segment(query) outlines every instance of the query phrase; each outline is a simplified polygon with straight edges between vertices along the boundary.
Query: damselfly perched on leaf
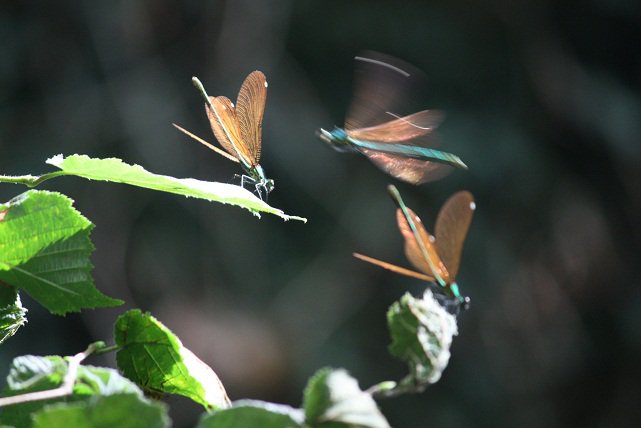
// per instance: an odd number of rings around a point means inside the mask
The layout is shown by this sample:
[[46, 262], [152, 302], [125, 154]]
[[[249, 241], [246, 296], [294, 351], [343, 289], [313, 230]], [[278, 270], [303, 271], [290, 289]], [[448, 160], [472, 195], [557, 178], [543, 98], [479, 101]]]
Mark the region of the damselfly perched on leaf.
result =
[[231, 160], [240, 163], [245, 174], [241, 176], [241, 186], [248, 182], [254, 185], [254, 189], [260, 198], [267, 197], [274, 188], [274, 180], [266, 178], [264, 171], [259, 163], [261, 152], [261, 131], [267, 91], [267, 82], [264, 74], [257, 70], [249, 74], [242, 84], [237, 99], [235, 107], [229, 98], [222, 96], [208, 96], [202, 84], [197, 78], [193, 76], [192, 81], [203, 97], [206, 103], [205, 108], [212, 130], [224, 151], [177, 125], [175, 127], [202, 144]]
[[409, 261], [419, 272], [408, 269], [386, 262], [356, 253], [352, 254], [357, 258], [400, 274], [424, 280], [430, 282], [436, 282], [444, 297], [441, 301], [446, 308], [456, 313], [461, 309], [466, 309], [469, 305], [469, 298], [462, 295], [456, 282], [463, 245], [470, 225], [475, 208], [475, 204], [472, 194], [466, 191], [460, 191], [451, 196], [445, 203], [438, 214], [435, 227], [435, 236], [430, 234], [425, 228], [419, 217], [405, 205], [396, 187], [389, 185], [388, 190], [392, 198], [398, 207], [396, 214], [398, 226], [405, 241], [405, 254]]
[[317, 131], [318, 137], [339, 151], [350, 151], [362, 153], [381, 169], [396, 178], [414, 184], [420, 184], [441, 178], [455, 168], [468, 169], [459, 157], [453, 154], [432, 148], [437, 145], [434, 129], [442, 122], [442, 113], [432, 110], [425, 110], [412, 114], [403, 116], [397, 115], [402, 100], [409, 95], [410, 84], [420, 72], [408, 64], [389, 56], [372, 52], [368, 52], [356, 58], [356, 81], [354, 97], [346, 119], [345, 127], [328, 131], [322, 128]]

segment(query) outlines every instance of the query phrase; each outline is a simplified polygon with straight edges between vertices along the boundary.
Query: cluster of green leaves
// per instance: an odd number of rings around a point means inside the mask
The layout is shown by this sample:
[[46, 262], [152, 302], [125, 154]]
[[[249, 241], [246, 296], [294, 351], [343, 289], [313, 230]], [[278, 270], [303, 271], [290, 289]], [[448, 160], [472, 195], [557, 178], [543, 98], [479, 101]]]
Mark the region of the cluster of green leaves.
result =
[[[166, 405], [150, 397], [179, 394], [201, 404], [205, 411], [197, 427], [361, 427], [382, 428], [390, 426], [377, 407], [374, 398], [419, 391], [438, 380], [449, 359], [449, 348], [456, 331], [455, 318], [444, 310], [427, 291], [421, 299], [406, 294], [389, 309], [388, 322], [392, 338], [390, 353], [408, 364], [409, 374], [399, 382], [385, 381], [363, 391], [355, 380], [343, 369], [322, 369], [313, 376], [304, 392], [302, 409], [254, 400], [230, 401], [220, 380], [214, 371], [183, 345], [177, 336], [150, 314], [133, 309], [121, 315], [114, 325], [113, 346], [108, 347], [101, 342], [90, 345], [87, 351], [71, 357], [22, 355], [13, 360], [0, 401], [0, 425], [18, 427], [91, 427], [112, 426], [135, 427], [165, 427], [170, 425]], [[93, 224], [73, 207], [71, 199], [59, 193], [30, 190], [0, 205], [0, 344], [14, 335], [26, 321], [26, 310], [21, 304], [20, 293], [25, 292], [53, 314], [64, 314], [85, 309], [120, 305], [122, 301], [106, 296], [97, 289], [92, 278], [90, 256], [94, 249], [90, 236]], [[180, 179], [149, 173], [141, 167], [128, 165], [117, 159], [96, 159], [76, 155], [65, 158], [58, 156], [47, 161], [61, 170], [39, 176], [0, 177], [0, 181], [25, 184], [32, 187], [50, 178], [66, 175], [116, 182], [241, 206], [255, 213], [268, 212], [286, 219], [304, 220], [271, 207], [241, 187], [222, 183], [209, 183], [191, 179]], [[82, 361], [92, 354], [116, 351], [116, 369], [83, 365]]]

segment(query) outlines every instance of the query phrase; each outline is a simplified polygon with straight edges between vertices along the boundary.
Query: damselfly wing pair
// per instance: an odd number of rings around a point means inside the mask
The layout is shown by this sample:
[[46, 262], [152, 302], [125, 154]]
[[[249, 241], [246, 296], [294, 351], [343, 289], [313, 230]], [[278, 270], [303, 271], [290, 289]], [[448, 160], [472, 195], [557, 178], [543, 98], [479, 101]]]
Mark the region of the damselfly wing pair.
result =
[[360, 152], [381, 169], [397, 179], [414, 184], [420, 184], [438, 179], [449, 173], [453, 168], [468, 169], [462, 160], [456, 155], [432, 148], [438, 144], [435, 131], [444, 116], [439, 111], [425, 110], [403, 116], [398, 114], [405, 100], [410, 97], [413, 84], [422, 74], [410, 65], [392, 57], [374, 52], [367, 52], [355, 58], [356, 62], [355, 90], [344, 128], [335, 128], [331, 132], [321, 128], [317, 132], [318, 137], [337, 150]]
[[246, 183], [254, 185], [254, 190], [261, 199], [266, 198], [274, 188], [274, 180], [266, 178], [264, 171], [259, 162], [261, 153], [262, 125], [268, 85], [264, 74], [260, 71], [252, 71], [242, 83], [235, 106], [226, 96], [208, 96], [202, 84], [197, 78], [193, 76], [192, 81], [205, 100], [205, 108], [213, 133], [225, 152], [174, 123], [175, 127], [197, 141], [227, 158], [240, 164], [245, 173], [241, 177], [241, 187]]
[[388, 191], [398, 208], [396, 214], [398, 226], [405, 242], [404, 249], [407, 258], [417, 271], [412, 270], [354, 252], [354, 256], [362, 260], [379, 266], [397, 273], [437, 284], [442, 304], [448, 309], [455, 313], [469, 306], [469, 298], [462, 295], [456, 282], [463, 246], [476, 206], [472, 194], [466, 191], [457, 192], [448, 199], [442, 207], [438, 214], [435, 225], [435, 236], [429, 233], [417, 215], [409, 208], [405, 204], [396, 188], [390, 185]]

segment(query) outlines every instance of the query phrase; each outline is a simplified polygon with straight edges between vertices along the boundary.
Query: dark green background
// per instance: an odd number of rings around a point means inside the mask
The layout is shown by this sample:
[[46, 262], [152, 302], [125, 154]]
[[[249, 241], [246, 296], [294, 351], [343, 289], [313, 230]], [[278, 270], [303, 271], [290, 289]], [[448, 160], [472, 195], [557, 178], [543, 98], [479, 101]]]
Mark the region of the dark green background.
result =
[[[641, 291], [639, 278], [641, 246], [641, 4], [633, 1], [542, 2], [530, 1], [234, 1], [4, 2], [0, 8], [0, 174], [22, 174], [49, 171], [44, 159], [59, 153], [118, 157], [161, 174], [228, 182], [239, 167], [181, 135], [170, 125], [173, 121], [213, 141], [200, 99], [189, 78], [199, 76], [211, 94], [235, 97], [243, 78], [255, 68], [264, 71], [270, 83], [263, 129], [263, 167], [277, 183], [269, 202], [290, 214], [308, 217], [309, 223], [285, 222], [269, 215], [257, 220], [244, 210], [120, 185], [64, 178], [46, 183], [43, 188], [61, 191], [76, 200], [76, 207], [95, 223], [95, 279], [101, 291], [151, 312], [180, 336], [184, 343], [218, 372], [232, 398], [256, 398], [299, 406], [306, 379], [320, 366], [345, 366], [364, 386], [403, 376], [404, 368], [387, 355], [386, 308], [406, 290], [419, 294], [424, 285], [352, 259], [353, 250], [406, 266], [387, 186], [392, 180], [362, 157], [335, 153], [314, 137], [315, 128], [342, 124], [352, 87], [353, 57], [365, 48], [399, 56], [423, 70], [429, 79], [420, 107], [441, 109], [448, 114], [439, 131], [445, 148], [461, 156], [471, 169], [420, 187], [395, 182], [408, 203], [431, 229], [439, 207], [455, 190], [468, 189], [475, 195], [478, 206], [467, 241], [458, 284], [472, 299], [472, 308], [460, 317], [460, 334], [453, 343], [451, 363], [440, 382], [422, 394], [383, 402], [382, 408], [394, 427], [546, 427], [569, 426], [620, 427], [641, 424]], [[74, 354], [94, 339], [111, 339], [111, 325], [125, 307], [54, 318], [25, 296], [30, 322], [0, 349], [0, 366], [18, 354]], [[190, 426], [201, 410], [187, 400], [168, 398], [176, 426]], [[0, 189], [4, 201], [26, 189], [5, 184]], [[93, 364], [111, 364], [114, 360], [93, 359]]]

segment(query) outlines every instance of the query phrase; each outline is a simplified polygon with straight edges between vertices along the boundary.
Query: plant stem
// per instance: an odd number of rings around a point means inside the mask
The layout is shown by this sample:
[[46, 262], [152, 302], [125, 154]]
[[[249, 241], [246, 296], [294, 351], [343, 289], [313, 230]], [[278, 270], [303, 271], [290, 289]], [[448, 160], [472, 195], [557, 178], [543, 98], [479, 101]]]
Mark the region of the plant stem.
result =
[[111, 352], [116, 351], [121, 349], [122, 348], [118, 345], [114, 345], [110, 346], [106, 346], [95, 351], [95, 355], [100, 355]]
[[56, 171], [49, 173], [43, 174], [39, 176], [26, 175], [18, 176], [4, 176], [0, 175], [0, 182], [16, 184], [23, 184], [29, 187], [35, 187], [41, 183], [52, 178], [64, 175], [66, 175], [66, 171]]
[[57, 388], [49, 390], [33, 392], [15, 396], [0, 398], [0, 407], [34, 401], [63, 397], [69, 395], [73, 392], [73, 387], [76, 380], [78, 368], [82, 361], [92, 354], [96, 349], [100, 349], [104, 346], [104, 342], [97, 342], [89, 345], [86, 350], [71, 357], [69, 357], [67, 374], [65, 376], [61, 385]]
[[413, 376], [409, 375], [398, 383], [393, 381], [384, 381], [370, 387], [365, 391], [375, 398], [389, 398], [401, 395], [419, 393], [423, 392], [430, 384], [425, 384], [417, 383], [416, 379]]

